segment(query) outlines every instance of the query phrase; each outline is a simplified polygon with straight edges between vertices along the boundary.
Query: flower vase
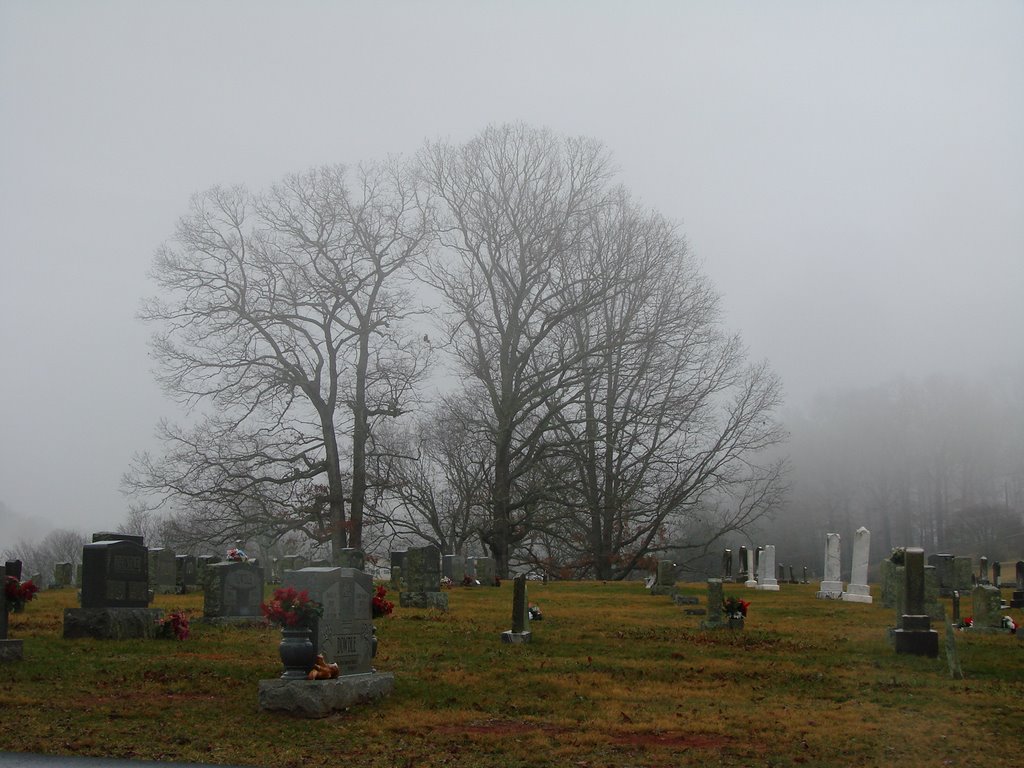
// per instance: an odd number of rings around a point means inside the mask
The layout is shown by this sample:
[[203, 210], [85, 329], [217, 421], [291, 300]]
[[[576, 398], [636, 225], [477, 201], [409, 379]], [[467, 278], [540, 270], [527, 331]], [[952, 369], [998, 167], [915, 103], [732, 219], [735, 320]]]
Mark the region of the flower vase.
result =
[[742, 630], [744, 627], [744, 616], [740, 615], [738, 616], [730, 616], [728, 619], [728, 625], [729, 629], [735, 629]]
[[311, 640], [311, 629], [307, 627], [287, 627], [282, 629], [282, 639], [279, 645], [279, 652], [285, 670], [280, 677], [285, 680], [305, 680], [310, 670], [314, 667], [316, 660], [316, 650]]

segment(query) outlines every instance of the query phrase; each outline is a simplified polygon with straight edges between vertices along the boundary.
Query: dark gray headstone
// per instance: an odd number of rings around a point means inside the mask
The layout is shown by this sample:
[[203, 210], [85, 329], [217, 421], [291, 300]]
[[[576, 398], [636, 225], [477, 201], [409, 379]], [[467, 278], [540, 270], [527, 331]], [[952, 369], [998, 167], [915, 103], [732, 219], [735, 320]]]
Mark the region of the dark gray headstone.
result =
[[455, 554], [443, 555], [442, 568], [442, 575], [450, 579], [454, 585], [460, 585], [465, 577], [465, 558], [461, 555]]
[[225, 562], [208, 565], [205, 570], [204, 597], [204, 619], [257, 619], [262, 616], [260, 605], [263, 599], [263, 576], [262, 569], [252, 563], [242, 562]]
[[157, 594], [172, 594], [177, 591], [176, 582], [176, 555], [172, 549], [159, 547], [148, 549], [150, 588]]
[[737, 575], [737, 581], [746, 581], [751, 571], [750, 568], [750, 553], [745, 545], [741, 545], [739, 548], [739, 572]]
[[479, 557], [474, 559], [475, 579], [483, 586], [495, 586], [495, 576], [496, 572], [494, 559], [487, 557]]
[[149, 602], [148, 552], [145, 546], [137, 541], [103, 540], [84, 545], [82, 563], [83, 568], [81, 608], [146, 608]]
[[992, 585], [978, 584], [972, 591], [973, 626], [975, 630], [1000, 629], [1002, 617], [1000, 589]]
[[925, 611], [925, 578], [924, 552], [921, 548], [909, 547], [904, 552], [904, 566], [906, 610], [902, 617], [901, 626], [893, 632], [896, 652], [934, 657], [938, 656], [938, 633], [931, 629], [931, 619]]
[[989, 578], [988, 558], [982, 555], [979, 559], [979, 569], [978, 584], [986, 584], [990, 583]]
[[721, 579], [716, 579], [712, 578], [707, 580], [707, 605], [706, 618], [701, 626], [711, 629], [716, 629], [723, 626], [723, 583]]
[[995, 560], [992, 564], [992, 569], [991, 584], [998, 588], [1001, 586], [1001, 563]]
[[514, 577], [513, 584], [512, 629], [502, 633], [501, 638], [503, 643], [525, 643], [530, 642], [532, 635], [530, 631], [526, 578], [525, 574]]
[[22, 575], [22, 569], [23, 565], [21, 560], [13, 560], [11, 561], [6, 561], [4, 566], [6, 574], [13, 577], [19, 581], [21, 581]]
[[365, 570], [365, 551], [355, 548], [342, 548], [336, 553], [335, 558], [337, 565], [344, 568], [352, 568], [358, 570]]
[[6, 640], [8, 633], [8, 614], [6, 602], [6, 589], [4, 588], [6, 583], [6, 566], [0, 569], [0, 640]]
[[724, 579], [732, 578], [733, 554], [731, 548], [727, 548], [723, 550], [722, 560], [721, 574]]
[[54, 586], [58, 588], [68, 587], [73, 584], [74, 574], [74, 567], [72, 563], [68, 562], [56, 563], [54, 567]]
[[973, 585], [973, 568], [971, 558], [966, 556], [957, 556], [953, 558], [953, 583], [952, 588], [957, 590], [962, 593], [970, 591]]
[[282, 576], [283, 585], [307, 591], [311, 598], [323, 605], [323, 615], [316, 623], [314, 643], [327, 662], [337, 663], [343, 676], [370, 672], [372, 655], [372, 612], [371, 603], [374, 590], [372, 577], [359, 569], [335, 567], [309, 567], [301, 570], [285, 572]]
[[405, 554], [405, 559], [403, 571], [406, 591], [413, 592], [440, 592], [441, 570], [441, 557], [439, 549], [433, 545], [428, 545], [424, 547], [409, 548]]
[[180, 590], [186, 591], [190, 588], [195, 587], [197, 583], [197, 560], [195, 556], [189, 555], [177, 555], [175, 559], [176, 569], [176, 584]]

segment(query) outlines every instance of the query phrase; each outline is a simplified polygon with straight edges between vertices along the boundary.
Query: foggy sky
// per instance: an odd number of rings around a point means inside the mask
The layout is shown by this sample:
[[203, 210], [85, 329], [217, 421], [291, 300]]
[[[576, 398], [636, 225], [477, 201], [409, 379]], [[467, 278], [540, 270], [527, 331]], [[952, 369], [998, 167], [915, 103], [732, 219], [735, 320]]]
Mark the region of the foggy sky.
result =
[[177, 414], [153, 381], [145, 343], [151, 331], [134, 318], [141, 299], [155, 290], [145, 277], [155, 248], [169, 237], [191, 194], [215, 184], [244, 183], [255, 189], [314, 165], [414, 153], [426, 138], [468, 139], [490, 123], [517, 121], [599, 139], [609, 147], [632, 194], [679, 223], [721, 294], [725, 323], [743, 336], [754, 359], [767, 358], [783, 378], [790, 403], [798, 405], [822, 390], [934, 373], [977, 374], [1024, 361], [1024, 3], [854, 2], [408, 2], [0, 2], [0, 360], [0, 500], [16, 513], [89, 532], [117, 525], [128, 507], [117, 486], [134, 452], [152, 448], [156, 420]]

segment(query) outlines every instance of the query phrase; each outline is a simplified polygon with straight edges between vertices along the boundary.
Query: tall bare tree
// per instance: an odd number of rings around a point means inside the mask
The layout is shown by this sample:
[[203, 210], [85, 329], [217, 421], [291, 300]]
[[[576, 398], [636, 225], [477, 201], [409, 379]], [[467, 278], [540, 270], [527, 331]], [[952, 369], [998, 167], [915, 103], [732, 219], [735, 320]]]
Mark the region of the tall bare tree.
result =
[[205, 413], [189, 426], [162, 424], [159, 431], [167, 449], [161, 457], [138, 456], [124, 482], [129, 491], [178, 508], [207, 535], [229, 539], [302, 530], [337, 549], [361, 546], [366, 485], [366, 449], [374, 421], [403, 414], [425, 369], [430, 350], [407, 330], [411, 311], [407, 266], [427, 251], [429, 227], [416, 188], [398, 162], [362, 166], [352, 174], [339, 165], [290, 176], [258, 197], [241, 188], [215, 188], [194, 198], [190, 212], [180, 220], [174, 239], [156, 253], [152, 274], [163, 295], [146, 302], [140, 317], [159, 326], [152, 346], [164, 390], [191, 408], [205, 407]]
[[610, 276], [578, 266], [587, 257], [586, 230], [596, 211], [605, 204], [610, 167], [606, 152], [596, 142], [574, 138], [564, 139], [520, 124], [491, 127], [466, 144], [431, 143], [421, 153], [420, 168], [438, 206], [438, 238], [443, 250], [428, 271], [431, 282], [449, 304], [445, 327], [459, 370], [469, 383], [470, 396], [479, 394], [487, 405], [473, 429], [480, 431], [492, 453], [488, 517], [479, 534], [494, 557], [499, 575], [506, 575], [511, 551], [534, 527], [533, 515], [545, 489], [529, 480], [548, 449], [544, 436], [558, 412], [578, 393], [578, 350], [570, 343], [568, 319], [595, 306], [607, 292]]
[[785, 437], [772, 415], [780, 400], [778, 379], [763, 365], [746, 366], [740, 340], [721, 331], [717, 296], [700, 272], [683, 239], [662, 216], [638, 208], [621, 190], [591, 226], [592, 264], [607, 274], [618, 274], [619, 288], [588, 312], [570, 317], [580, 355], [581, 398], [557, 415], [555, 436], [562, 461], [550, 464], [558, 473], [547, 484], [565, 489], [564, 506], [572, 512], [562, 518], [561, 550], [578, 571], [604, 579], [623, 578], [651, 553], [672, 544], [668, 532], [687, 533], [686, 546], [699, 551], [721, 536], [750, 524], [777, 504], [782, 486], [782, 465], [757, 455]]

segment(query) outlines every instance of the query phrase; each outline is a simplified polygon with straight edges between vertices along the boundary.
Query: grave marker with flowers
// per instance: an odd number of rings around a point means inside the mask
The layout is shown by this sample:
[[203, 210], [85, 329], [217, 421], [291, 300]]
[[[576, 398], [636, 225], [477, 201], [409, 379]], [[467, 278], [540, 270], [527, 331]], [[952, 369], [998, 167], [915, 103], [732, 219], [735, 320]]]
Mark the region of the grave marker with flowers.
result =
[[[286, 586], [282, 595], [292, 600], [291, 606], [302, 601], [302, 595], [309, 603], [323, 602], [316, 618], [306, 617], [314, 623], [317, 648], [310, 637], [311, 665], [316, 661], [318, 652], [326, 663], [337, 663], [339, 676], [332, 679], [307, 679], [282, 675], [281, 679], [261, 680], [259, 686], [259, 706], [265, 710], [281, 710], [305, 717], [320, 717], [356, 704], [375, 701], [391, 693], [394, 687], [394, 675], [377, 673], [371, 666], [373, 651], [372, 600], [374, 593], [372, 578], [363, 571], [347, 568], [308, 568], [283, 574]], [[271, 614], [280, 617], [277, 621], [286, 625], [289, 621], [288, 604], [282, 603], [280, 609], [270, 608]], [[311, 585], [308, 590], [295, 588], [305, 584]]]
[[14, 661], [23, 659], [23, 640], [8, 639], [8, 613], [13, 610], [19, 605], [23, 607], [25, 603], [33, 599], [35, 594], [35, 586], [31, 581], [23, 583], [13, 576], [7, 576], [6, 567], [0, 568], [0, 580], [3, 584], [3, 588], [0, 592], [0, 661]]

